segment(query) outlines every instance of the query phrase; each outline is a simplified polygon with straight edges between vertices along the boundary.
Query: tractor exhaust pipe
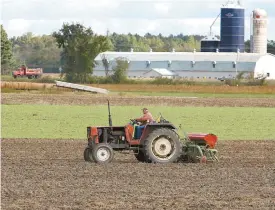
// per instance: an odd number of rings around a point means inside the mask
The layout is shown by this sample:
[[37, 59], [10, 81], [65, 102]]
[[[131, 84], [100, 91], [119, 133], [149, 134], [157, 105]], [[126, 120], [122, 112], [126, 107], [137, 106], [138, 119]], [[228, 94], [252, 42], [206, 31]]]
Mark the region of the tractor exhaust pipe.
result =
[[110, 110], [109, 100], [107, 100], [108, 102], [108, 106], [109, 120], [109, 126], [112, 127], [112, 120]]

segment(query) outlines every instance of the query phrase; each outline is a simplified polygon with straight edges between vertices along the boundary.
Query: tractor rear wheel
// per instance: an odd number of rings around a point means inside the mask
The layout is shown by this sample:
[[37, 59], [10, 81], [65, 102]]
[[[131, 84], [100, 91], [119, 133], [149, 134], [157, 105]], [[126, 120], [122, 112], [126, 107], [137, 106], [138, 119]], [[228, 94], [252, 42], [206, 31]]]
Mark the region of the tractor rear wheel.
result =
[[98, 143], [100, 144], [96, 144], [93, 148], [92, 153], [93, 158], [96, 163], [105, 164], [111, 162], [114, 156], [114, 153], [112, 148], [109, 144], [105, 143]]
[[93, 160], [92, 153], [92, 149], [90, 147], [86, 147], [84, 151], [84, 159], [85, 161], [92, 162]]
[[144, 142], [144, 151], [145, 157], [148, 162], [157, 163], [170, 163], [177, 162], [180, 157], [182, 153], [182, 146], [179, 138], [176, 132], [168, 128], [160, 128], [153, 130], [147, 137]]

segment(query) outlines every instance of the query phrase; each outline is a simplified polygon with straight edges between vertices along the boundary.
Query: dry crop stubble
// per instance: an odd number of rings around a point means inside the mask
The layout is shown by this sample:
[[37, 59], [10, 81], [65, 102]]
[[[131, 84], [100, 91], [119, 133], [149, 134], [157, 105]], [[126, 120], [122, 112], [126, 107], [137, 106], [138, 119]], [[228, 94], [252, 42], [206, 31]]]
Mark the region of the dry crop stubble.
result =
[[[160, 92], [182, 93], [180, 92], [187, 93], [201, 93], [222, 94], [275, 94], [275, 86], [231, 86], [223, 85], [219, 86], [211, 85], [164, 85], [140, 84], [86, 84], [89, 86], [97, 87], [106, 89], [111, 91], [120, 92]], [[51, 88], [53, 88], [54, 84], [47, 84], [31, 82], [9, 82], [1, 81], [1, 89], [5, 88], [14, 89], [20, 89], [41, 90]], [[59, 89], [63, 90], [62, 88]]]
[[103, 84], [94, 84], [90, 86], [93, 86], [103, 88], [113, 91], [122, 92], [128, 92], [126, 91], [133, 92], [178, 92], [205, 93], [249, 93], [254, 94], [258, 93], [275, 94], [275, 86], [228, 86], [226, 85], [220, 86], [202, 85], [204, 86], [194, 85], [154, 85], [146, 84], [142, 85], [138, 84], [120, 84], [116, 85], [112, 84], [107, 85]]

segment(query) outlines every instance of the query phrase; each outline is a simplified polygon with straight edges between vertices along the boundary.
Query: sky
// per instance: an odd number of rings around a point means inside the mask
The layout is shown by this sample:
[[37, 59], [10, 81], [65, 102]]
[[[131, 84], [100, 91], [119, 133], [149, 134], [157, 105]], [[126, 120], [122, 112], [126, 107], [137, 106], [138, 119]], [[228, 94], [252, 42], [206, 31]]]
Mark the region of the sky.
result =
[[[227, 2], [227, 0], [1, 0], [1, 22], [9, 37], [15, 36], [19, 36], [27, 32], [31, 32], [36, 35], [50, 34], [55, 31], [59, 30], [64, 22], [70, 23], [75, 22], [81, 23], [87, 27], [91, 27], [94, 32], [98, 34], [106, 34], [107, 30], [111, 33], [127, 34], [129, 33], [143, 35], [147, 33], [156, 34], [160, 33], [166, 37], [171, 34], [176, 35], [181, 33], [185, 35], [208, 35], [210, 30], [211, 25], [220, 12], [221, 5]], [[267, 11], [268, 15], [268, 39], [275, 40], [275, 0], [240, 0], [245, 10], [245, 40], [249, 39], [250, 33], [250, 14], [256, 8], [261, 8]], [[212, 27], [212, 30], [215, 35], [220, 35], [219, 18]]]

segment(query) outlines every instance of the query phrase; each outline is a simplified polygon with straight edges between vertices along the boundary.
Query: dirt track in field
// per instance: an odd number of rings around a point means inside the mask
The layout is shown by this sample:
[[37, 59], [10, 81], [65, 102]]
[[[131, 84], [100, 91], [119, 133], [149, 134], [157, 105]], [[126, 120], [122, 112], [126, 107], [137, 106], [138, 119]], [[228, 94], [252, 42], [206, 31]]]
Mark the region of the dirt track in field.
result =
[[221, 107], [219, 106], [236, 107], [275, 107], [275, 98], [198, 98], [176, 97], [169, 97], [165, 96], [161, 97], [157, 96], [137, 96], [133, 97], [125, 96], [115, 96], [97, 95], [93, 95], [85, 93], [80, 93], [54, 94], [30, 94], [22, 93], [18, 94], [14, 93], [3, 93], [1, 97], [2, 104], [52, 104], [81, 105], [97, 105], [102, 104], [106, 105], [107, 101], [105, 100], [109, 99], [112, 105], [136, 105], [140, 106], [145, 105], [162, 105], [166, 106], [170, 105], [177, 106], [214, 106]]
[[166, 165], [138, 163], [132, 154], [124, 154], [116, 153], [114, 161], [105, 167], [97, 164], [84, 162], [82, 154], [86, 144], [86, 140], [56, 140], [16, 139], [2, 139], [2, 210], [28, 209], [140, 209], [275, 209], [275, 155], [274, 151], [275, 141], [230, 141], [218, 142], [218, 149], [220, 153], [220, 162], [216, 164], [182, 164], [182, 163]]

